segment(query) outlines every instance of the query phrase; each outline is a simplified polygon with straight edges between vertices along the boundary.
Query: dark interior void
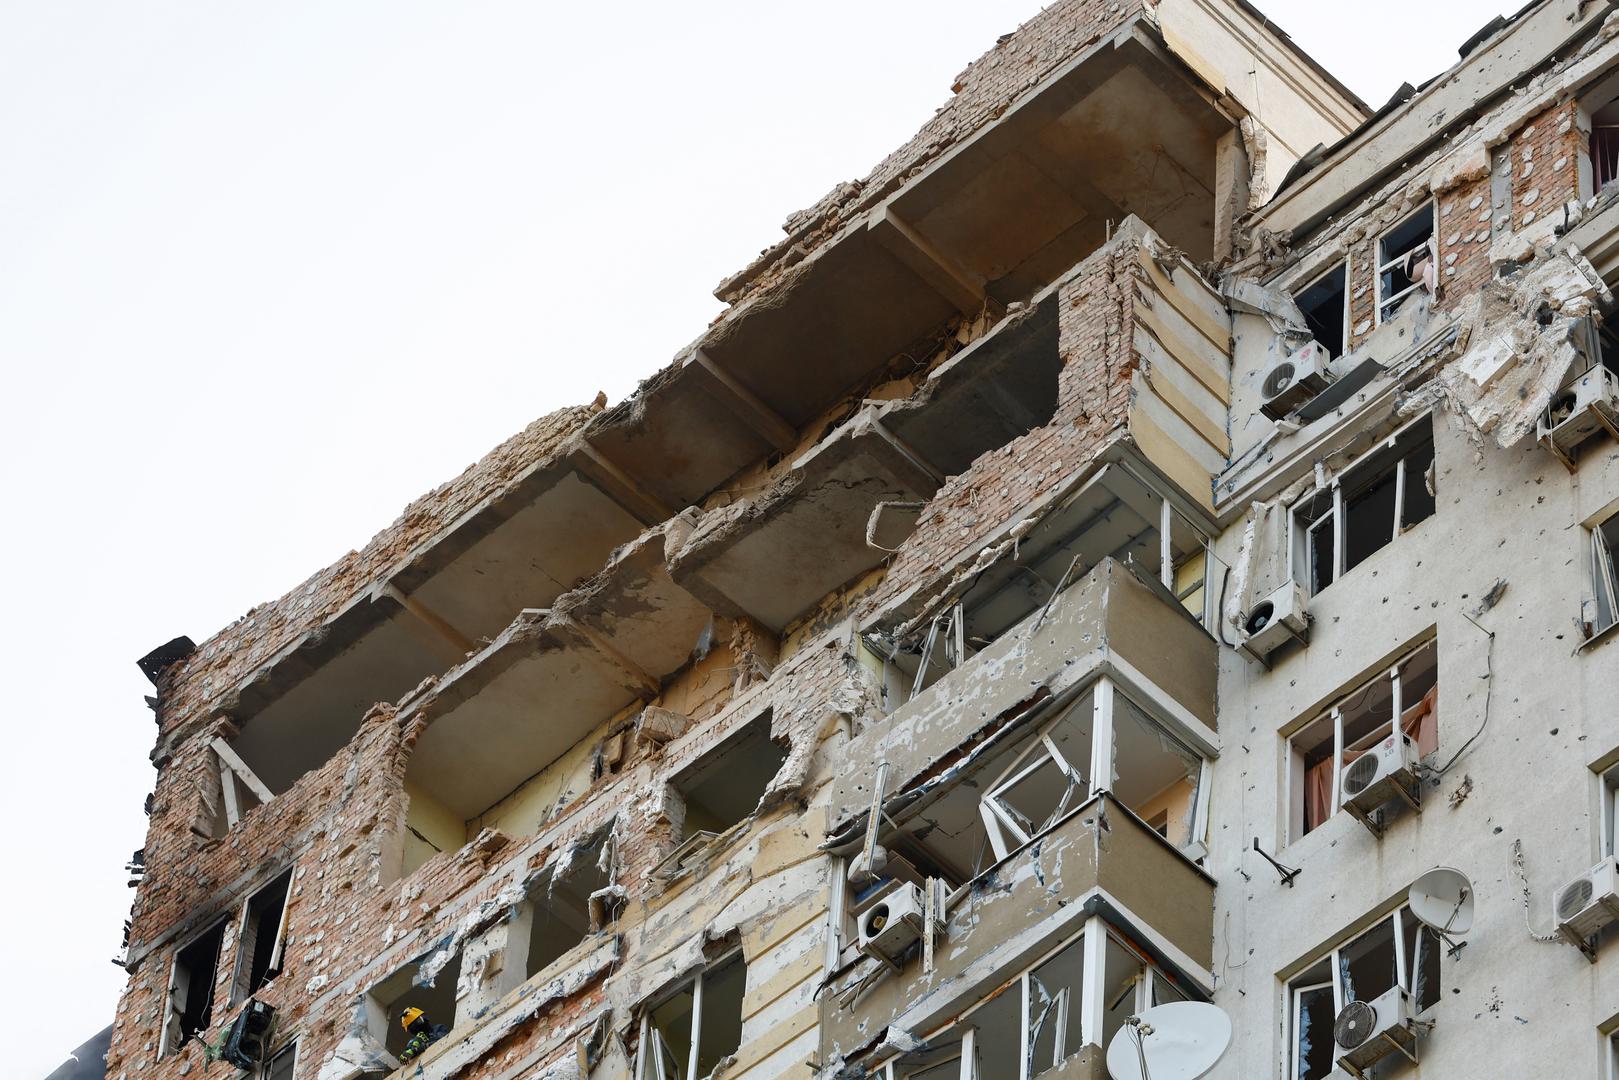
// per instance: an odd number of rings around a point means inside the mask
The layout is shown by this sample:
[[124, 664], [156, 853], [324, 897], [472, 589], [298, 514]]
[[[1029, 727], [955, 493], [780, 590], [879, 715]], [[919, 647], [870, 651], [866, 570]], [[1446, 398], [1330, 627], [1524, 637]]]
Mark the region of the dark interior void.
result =
[[694, 1008], [699, 996], [696, 982], [689, 984], [649, 1012], [647, 1034], [651, 1044], [645, 1048], [643, 1080], [701, 1080], [711, 1074], [722, 1059], [736, 1051], [741, 1041], [743, 999], [746, 981], [746, 967], [739, 953], [701, 975], [700, 1011], [696, 1019], [696, 1068], [688, 1073], [692, 1058]]
[[1389, 318], [1398, 306], [1398, 301], [1416, 282], [1412, 275], [1414, 261], [1403, 257], [1428, 245], [1432, 238], [1434, 229], [1434, 213], [1431, 202], [1414, 213], [1381, 238], [1378, 246], [1380, 271], [1379, 290], [1379, 302], [1383, 318]]
[[177, 952], [170, 990], [173, 1028], [170, 1033], [169, 1048], [174, 1048], [205, 1032], [211, 1024], [213, 997], [218, 962], [227, 926], [226, 920], [222, 920]]
[[241, 1000], [254, 994], [280, 972], [280, 932], [293, 872], [289, 870], [251, 897], [248, 903], [238, 954], [234, 1000]]
[[1307, 288], [1296, 297], [1296, 301], [1315, 340], [1335, 358], [1343, 354], [1346, 339], [1345, 328], [1347, 317], [1346, 286], [1347, 264], [1339, 263], [1336, 267]]
[[385, 1043], [387, 1050], [397, 1058], [404, 1048], [409, 1038], [400, 1022], [400, 1015], [406, 1007], [422, 1008], [429, 1023], [451, 1029], [456, 1026], [456, 988], [459, 977], [460, 954], [439, 971], [432, 986], [415, 986], [419, 963], [410, 963], [369, 991], [370, 1024], [372, 1033]]
[[1614, 374], [1619, 375], [1619, 315], [1611, 315], [1600, 322], [1599, 333], [1600, 356], [1602, 365]]
[[589, 896], [610, 884], [609, 873], [599, 864], [606, 845], [605, 833], [590, 844], [576, 849], [564, 874], [548, 874], [530, 894], [528, 903], [532, 918], [525, 969], [527, 977], [532, 977], [583, 940], [590, 932]]
[[1332, 490], [1320, 490], [1294, 508], [1296, 526], [1303, 534], [1305, 566], [1304, 571], [1312, 593], [1320, 592], [1336, 579], [1337, 543], [1343, 543], [1342, 570], [1348, 573], [1403, 532], [1432, 516], [1436, 509], [1433, 472], [1434, 448], [1431, 428], [1424, 423], [1401, 437], [1394, 446], [1355, 465], [1341, 483], [1342, 522], [1336, 520]]
[[1335, 1018], [1335, 1000], [1330, 962], [1323, 960], [1293, 984], [1293, 1054], [1297, 1080], [1322, 1080], [1331, 1074], [1335, 1066], [1336, 1048], [1333, 1033]]
[[[965, 662], [1047, 604], [1059, 586], [1073, 585], [1108, 557], [1131, 563], [1146, 579], [1161, 580], [1161, 530], [1163, 497], [1129, 468], [1113, 463], [1047, 515], [1020, 543], [1015, 557], [1002, 559], [982, 572], [963, 596], [959, 606], [963, 627], [954, 626], [955, 608], [941, 613], [935, 623], [899, 640], [876, 631], [865, 635], [865, 644], [895, 670], [890, 680], [900, 691], [898, 699], [886, 702], [891, 709], [904, 702], [913, 688], [924, 690], [949, 670]], [[1173, 513], [1170, 547], [1178, 587], [1183, 576], [1189, 579], [1184, 602], [1194, 617], [1200, 618], [1204, 596], [1197, 584], [1201, 579], [1206, 539], [1184, 517]], [[916, 673], [925, 661], [927, 668], [918, 684]]]
[[786, 759], [787, 749], [770, 738], [771, 714], [767, 711], [740, 729], [676, 777], [672, 783], [686, 805], [683, 838], [689, 838], [699, 832], [722, 833], [753, 813], [768, 786]]

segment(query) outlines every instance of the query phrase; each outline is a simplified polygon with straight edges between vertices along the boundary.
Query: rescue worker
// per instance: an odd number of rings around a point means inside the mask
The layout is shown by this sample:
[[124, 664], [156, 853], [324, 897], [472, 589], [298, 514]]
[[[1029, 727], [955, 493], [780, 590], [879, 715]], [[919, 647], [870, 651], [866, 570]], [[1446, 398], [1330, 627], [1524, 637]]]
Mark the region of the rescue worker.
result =
[[400, 1056], [401, 1063], [407, 1063], [421, 1054], [432, 1044], [445, 1036], [449, 1029], [443, 1025], [430, 1023], [422, 1009], [410, 1005], [401, 1011], [400, 1023], [410, 1037]]

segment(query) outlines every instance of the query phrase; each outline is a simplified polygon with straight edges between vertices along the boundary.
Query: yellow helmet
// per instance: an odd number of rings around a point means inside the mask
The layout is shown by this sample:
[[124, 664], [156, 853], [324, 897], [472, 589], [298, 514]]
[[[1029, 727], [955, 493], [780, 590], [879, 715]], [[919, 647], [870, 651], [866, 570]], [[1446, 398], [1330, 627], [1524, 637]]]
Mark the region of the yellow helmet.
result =
[[422, 1009], [415, 1007], [407, 1007], [400, 1013], [400, 1018], [401, 1026], [408, 1032], [418, 1019], [425, 1015]]

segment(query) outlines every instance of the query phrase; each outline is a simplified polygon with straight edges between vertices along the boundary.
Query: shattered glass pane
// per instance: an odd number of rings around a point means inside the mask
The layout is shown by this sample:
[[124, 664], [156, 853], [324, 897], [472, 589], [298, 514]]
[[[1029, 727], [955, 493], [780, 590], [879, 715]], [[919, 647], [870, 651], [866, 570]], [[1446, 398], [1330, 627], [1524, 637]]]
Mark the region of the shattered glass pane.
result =
[[1322, 1080], [1332, 1072], [1335, 1047], [1333, 1039], [1334, 1002], [1331, 984], [1324, 984], [1295, 989], [1295, 1058], [1296, 1080]]
[[1030, 1061], [1028, 1076], [1037, 1076], [1060, 1064], [1067, 1057], [1079, 1051], [1083, 1042], [1081, 1032], [1083, 973], [1083, 937], [1066, 947], [1031, 973], [1029, 979], [1028, 1010]]

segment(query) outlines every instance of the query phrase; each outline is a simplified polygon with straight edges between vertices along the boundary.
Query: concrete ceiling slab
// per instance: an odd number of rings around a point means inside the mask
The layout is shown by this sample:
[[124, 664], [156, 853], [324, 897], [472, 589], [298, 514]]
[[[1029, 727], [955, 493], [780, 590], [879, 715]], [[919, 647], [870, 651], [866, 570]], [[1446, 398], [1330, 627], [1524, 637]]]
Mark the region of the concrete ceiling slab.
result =
[[420, 717], [430, 721], [414, 748], [408, 779], [462, 819], [470, 819], [501, 800], [619, 710], [652, 692], [643, 679], [603, 652], [567, 618], [540, 611], [525, 612], [487, 648], [447, 675], [435, 693], [400, 719]]
[[939, 478], [922, 467], [876, 424], [869, 410], [856, 417], [795, 464], [793, 471], [756, 499], [706, 513], [689, 539], [670, 555], [673, 580], [714, 609], [732, 615], [746, 615], [778, 631], [833, 590], [879, 564], [884, 554], [865, 543], [865, 522], [878, 501], [924, 501], [936, 490]]

